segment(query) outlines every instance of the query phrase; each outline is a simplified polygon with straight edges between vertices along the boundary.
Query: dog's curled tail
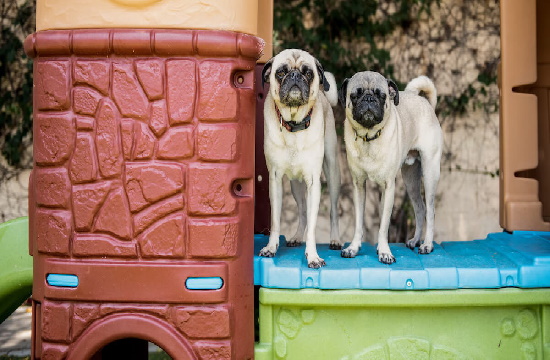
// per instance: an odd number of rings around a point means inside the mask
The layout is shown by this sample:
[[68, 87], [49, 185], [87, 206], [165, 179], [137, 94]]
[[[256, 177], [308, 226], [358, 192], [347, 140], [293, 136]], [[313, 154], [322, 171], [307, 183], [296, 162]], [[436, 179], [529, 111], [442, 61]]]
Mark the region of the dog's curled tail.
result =
[[325, 91], [326, 96], [331, 106], [333, 107], [337, 106], [338, 102], [338, 91], [336, 82], [335, 78], [333, 74], [329, 72], [324, 72], [324, 75], [330, 86], [330, 89], [327, 91]]
[[437, 92], [434, 84], [431, 79], [426, 76], [422, 75], [411, 80], [406, 86], [405, 91], [412, 91], [421, 96], [425, 97], [435, 110], [437, 102]]

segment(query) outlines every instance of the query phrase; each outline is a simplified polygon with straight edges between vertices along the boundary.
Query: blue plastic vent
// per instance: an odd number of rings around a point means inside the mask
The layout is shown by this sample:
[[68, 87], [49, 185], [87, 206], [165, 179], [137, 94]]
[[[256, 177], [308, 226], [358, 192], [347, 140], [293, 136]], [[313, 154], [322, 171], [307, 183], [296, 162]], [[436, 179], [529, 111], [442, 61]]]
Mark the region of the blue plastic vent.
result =
[[223, 288], [223, 279], [220, 277], [189, 277], [186, 281], [186, 288], [190, 290], [217, 290]]
[[66, 287], [75, 288], [79, 285], [79, 280], [77, 276], [76, 275], [62, 274], [48, 274], [46, 279], [48, 284], [48, 285], [58, 287]]

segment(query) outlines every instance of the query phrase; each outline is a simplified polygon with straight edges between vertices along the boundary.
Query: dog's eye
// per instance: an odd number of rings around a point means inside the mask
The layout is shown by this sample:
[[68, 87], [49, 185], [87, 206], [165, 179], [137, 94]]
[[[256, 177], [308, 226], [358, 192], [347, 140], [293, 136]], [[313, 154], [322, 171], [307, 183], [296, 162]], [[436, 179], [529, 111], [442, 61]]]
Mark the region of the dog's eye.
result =
[[306, 69], [305, 76], [308, 78], [306, 79], [312, 80], [314, 76], [313, 71], [309, 69], [307, 71]]
[[353, 103], [354, 102], [359, 98], [361, 97], [363, 93], [363, 89], [361, 88], [359, 88], [356, 90], [357, 91], [350, 94], [350, 99]]
[[279, 69], [276, 73], [276, 77], [280, 80], [285, 76], [285, 71], [283, 69]]

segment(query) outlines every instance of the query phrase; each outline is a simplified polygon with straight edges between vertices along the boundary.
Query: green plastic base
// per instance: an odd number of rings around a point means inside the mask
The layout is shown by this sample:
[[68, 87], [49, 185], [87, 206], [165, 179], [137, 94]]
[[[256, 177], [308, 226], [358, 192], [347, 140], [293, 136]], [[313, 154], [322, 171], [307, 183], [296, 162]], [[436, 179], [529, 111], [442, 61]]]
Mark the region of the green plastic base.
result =
[[523, 289], [509, 288], [489, 290], [439, 290], [417, 291], [337, 290], [319, 290], [315, 289], [287, 290], [261, 288], [259, 298], [260, 342], [256, 344], [255, 360], [279, 359], [390, 360], [428, 359], [432, 360], [473, 359], [550, 359], [550, 289]]
[[33, 270], [33, 258], [29, 255], [28, 244], [28, 217], [23, 217], [0, 224], [0, 323], [4, 321], [8, 316], [30, 296], [32, 292]]

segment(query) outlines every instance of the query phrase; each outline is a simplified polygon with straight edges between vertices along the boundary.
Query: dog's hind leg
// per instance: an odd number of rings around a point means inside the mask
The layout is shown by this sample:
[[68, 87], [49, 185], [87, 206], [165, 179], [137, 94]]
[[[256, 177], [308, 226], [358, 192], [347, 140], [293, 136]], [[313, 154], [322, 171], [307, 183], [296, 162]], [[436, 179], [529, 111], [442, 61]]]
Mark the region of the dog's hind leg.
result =
[[401, 171], [403, 179], [406, 187], [407, 193], [412, 203], [415, 217], [415, 230], [414, 237], [406, 242], [407, 247], [414, 249], [415, 247], [420, 245], [422, 233], [426, 215], [426, 211], [421, 193], [421, 178], [422, 174], [420, 161], [417, 158], [412, 165], [403, 164]]
[[298, 212], [298, 226], [295, 235], [287, 241], [287, 246], [292, 247], [300, 245], [304, 238], [304, 235], [307, 223], [306, 202], [306, 186], [305, 182], [298, 180], [290, 180], [291, 187], [291, 191], [295, 200], [297, 204]]
[[330, 210], [330, 223], [331, 227], [330, 236], [330, 243], [329, 248], [333, 250], [342, 250], [343, 244], [340, 239], [339, 232], [338, 202], [341, 184], [339, 163], [338, 161], [337, 154], [334, 153], [327, 157], [327, 151], [325, 148], [325, 159], [323, 163], [323, 170], [327, 179], [331, 207]]
[[280, 227], [282, 203], [283, 192], [282, 185], [282, 174], [276, 171], [272, 171], [269, 175], [269, 193], [271, 209], [271, 226], [268, 244], [260, 251], [259, 255], [266, 257], [273, 257], [276, 253], [279, 245]]
[[426, 233], [424, 241], [419, 250], [419, 254], [427, 254], [433, 251], [434, 219], [435, 221], [435, 200], [436, 190], [440, 175], [440, 155], [438, 154], [426, 161], [422, 159], [422, 169], [427, 212], [426, 217]]

